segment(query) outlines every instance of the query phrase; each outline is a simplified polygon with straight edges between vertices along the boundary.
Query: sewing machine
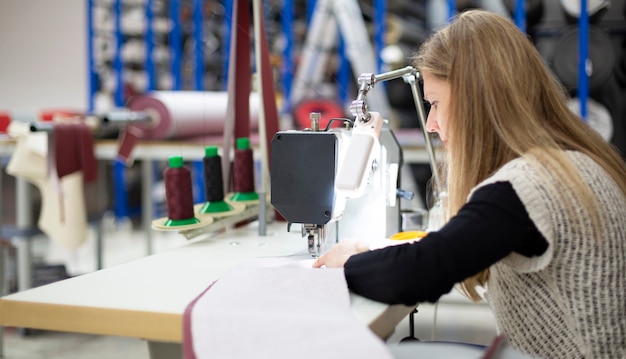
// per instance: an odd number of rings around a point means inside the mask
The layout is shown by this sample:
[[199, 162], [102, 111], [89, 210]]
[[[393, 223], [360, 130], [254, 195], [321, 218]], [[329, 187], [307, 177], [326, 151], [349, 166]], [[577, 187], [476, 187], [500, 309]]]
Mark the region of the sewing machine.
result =
[[[401, 77], [411, 85], [419, 117], [425, 129], [425, 113], [416, 79], [418, 72], [411, 66], [403, 68], [378, 75], [366, 74], [359, 76], [359, 92], [350, 109], [355, 119], [332, 119], [345, 123], [343, 128], [319, 127], [320, 113], [310, 113], [311, 127], [303, 130], [278, 131], [271, 142], [271, 203], [290, 225], [296, 223], [302, 225], [302, 235], [307, 237], [309, 254], [316, 257], [324, 253], [340, 239], [352, 238], [366, 241], [385, 238], [401, 230], [400, 197], [408, 194], [399, 189], [400, 169], [402, 165], [402, 150], [387, 122], [380, 113], [367, 111], [366, 94], [376, 83]], [[434, 167], [434, 156], [429, 138], [425, 136], [431, 162]]]

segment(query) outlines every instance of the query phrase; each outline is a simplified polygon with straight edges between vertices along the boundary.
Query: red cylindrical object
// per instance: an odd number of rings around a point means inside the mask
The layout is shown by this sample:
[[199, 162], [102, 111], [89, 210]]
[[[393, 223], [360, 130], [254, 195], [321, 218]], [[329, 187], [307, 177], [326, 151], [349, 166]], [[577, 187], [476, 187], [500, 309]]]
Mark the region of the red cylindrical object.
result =
[[8, 113], [0, 112], [0, 133], [6, 133], [10, 123], [11, 123], [11, 117]]
[[182, 165], [182, 158], [178, 156], [174, 156], [170, 158], [170, 167], [164, 170], [164, 179], [166, 195], [167, 214], [169, 219], [174, 220], [184, 220], [194, 218], [193, 197], [191, 174], [190, 169]]
[[234, 154], [233, 171], [233, 191], [239, 193], [255, 192], [253, 159], [253, 151], [249, 146], [249, 142], [248, 138], [237, 138], [237, 147]]

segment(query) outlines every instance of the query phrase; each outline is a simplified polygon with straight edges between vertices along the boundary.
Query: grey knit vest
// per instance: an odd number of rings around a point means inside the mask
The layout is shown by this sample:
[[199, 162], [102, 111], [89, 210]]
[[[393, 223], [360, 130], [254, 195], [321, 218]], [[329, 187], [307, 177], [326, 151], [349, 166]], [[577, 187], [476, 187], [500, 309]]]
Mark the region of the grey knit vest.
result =
[[511, 345], [521, 351], [539, 358], [626, 358], [626, 198], [617, 185], [599, 165], [584, 154], [569, 151], [568, 155], [598, 198], [605, 211], [602, 216], [608, 219], [598, 238], [592, 236], [588, 229], [591, 222], [588, 218], [582, 221], [572, 220], [565, 209], [527, 160], [520, 158], [509, 162], [494, 175], [477, 186], [474, 190], [486, 184], [501, 181], [509, 181], [523, 203], [533, 222], [549, 243], [547, 251], [539, 257], [528, 258], [514, 253], [492, 266], [485, 296], [494, 313], [500, 331], [506, 335]]

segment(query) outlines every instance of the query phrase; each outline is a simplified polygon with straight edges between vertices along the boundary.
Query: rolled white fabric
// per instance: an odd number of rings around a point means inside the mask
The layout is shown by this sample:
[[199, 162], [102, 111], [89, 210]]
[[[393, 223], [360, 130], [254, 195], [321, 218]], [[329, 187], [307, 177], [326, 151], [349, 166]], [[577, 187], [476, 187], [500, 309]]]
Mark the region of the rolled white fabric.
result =
[[[614, 129], [612, 116], [607, 108], [600, 103], [588, 97], [587, 102], [587, 121], [590, 127], [600, 134], [606, 141], [610, 141], [612, 138]], [[580, 98], [573, 98], [567, 101], [568, 108], [575, 113], [580, 116]]]
[[[127, 107], [132, 111], [140, 111], [148, 113], [153, 120], [149, 123], [135, 125], [144, 131], [142, 138], [147, 139], [165, 139], [197, 136], [223, 133], [226, 118], [228, 99], [228, 92], [174, 91], [157, 91], [145, 95], [133, 97], [129, 102]], [[250, 96], [250, 130], [256, 130], [258, 126], [259, 103], [260, 99], [259, 94], [252, 92]]]

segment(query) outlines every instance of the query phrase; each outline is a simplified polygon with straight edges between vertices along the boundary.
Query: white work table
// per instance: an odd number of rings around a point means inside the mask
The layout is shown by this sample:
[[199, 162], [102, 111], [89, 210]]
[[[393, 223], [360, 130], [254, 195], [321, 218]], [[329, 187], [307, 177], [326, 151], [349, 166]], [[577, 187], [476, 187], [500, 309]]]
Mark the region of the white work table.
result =
[[[284, 221], [268, 225], [267, 236], [259, 236], [256, 224], [230, 230], [217, 236], [200, 238], [178, 248], [58, 282], [16, 293], [0, 298], [0, 325], [27, 328], [140, 338], [148, 341], [149, 345], [160, 345], [160, 350], [150, 348], [154, 358], [166, 343], [175, 347], [166, 351], [177, 354], [182, 340], [184, 308], [226, 270], [238, 264], [255, 258], [280, 257], [305, 254], [307, 241], [300, 237], [299, 226], [293, 226], [292, 232], [288, 233]], [[353, 313], [377, 335], [382, 338], [388, 337], [397, 325], [413, 308], [402, 306], [390, 306], [372, 301], [356, 295], [351, 295]]]

